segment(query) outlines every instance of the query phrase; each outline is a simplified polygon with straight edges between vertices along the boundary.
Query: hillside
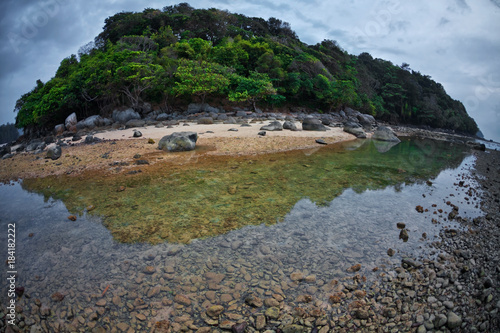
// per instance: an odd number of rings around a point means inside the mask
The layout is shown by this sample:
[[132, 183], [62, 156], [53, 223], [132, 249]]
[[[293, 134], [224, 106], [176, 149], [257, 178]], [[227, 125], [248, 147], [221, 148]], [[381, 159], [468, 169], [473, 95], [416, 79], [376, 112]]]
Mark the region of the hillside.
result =
[[63, 60], [53, 78], [45, 83], [38, 80], [35, 87], [20, 98], [15, 105], [17, 127], [26, 129], [28, 134], [32, 129], [49, 131], [74, 111], [80, 119], [96, 114], [107, 116], [117, 107], [128, 106], [142, 113], [151, 107], [166, 113], [185, 109], [190, 102], [208, 102], [229, 107], [233, 106], [288, 110], [299, 107], [325, 113], [351, 107], [390, 123], [424, 125], [471, 134], [479, 132], [476, 123], [467, 113], [462, 103], [451, 98], [442, 85], [432, 80], [430, 76], [411, 70], [408, 64], [397, 66], [388, 61], [373, 58], [370, 54], [350, 55], [334, 41], [326, 40], [315, 45], [307, 45], [300, 41], [287, 23], [275, 18], [266, 20], [214, 9], [195, 9], [184, 2], [161, 10], [148, 8], [141, 12], [122, 12], [107, 18], [102, 32], [90, 43], [82, 47], [76, 55], [72, 55]]

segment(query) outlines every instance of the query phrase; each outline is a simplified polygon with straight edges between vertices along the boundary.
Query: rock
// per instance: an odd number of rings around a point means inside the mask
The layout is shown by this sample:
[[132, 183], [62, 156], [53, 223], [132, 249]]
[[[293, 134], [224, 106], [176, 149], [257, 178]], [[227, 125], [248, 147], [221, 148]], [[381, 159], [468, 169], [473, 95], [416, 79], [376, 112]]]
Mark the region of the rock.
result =
[[359, 122], [366, 131], [371, 131], [374, 126], [376, 125], [376, 121], [374, 117], [370, 115], [364, 114], [359, 114], [358, 113], [357, 118]]
[[447, 316], [447, 327], [450, 329], [452, 329], [460, 327], [462, 323], [462, 321], [461, 317], [460, 317], [453, 312], [450, 311]]
[[84, 128], [92, 129], [96, 127], [101, 126], [103, 123], [102, 117], [98, 115], [93, 115], [77, 123], [76, 126], [77, 130], [86, 129]]
[[232, 117], [228, 117], [227, 120], [226, 120], [222, 123], [227, 124], [237, 124], [237, 123], [236, 119]]
[[47, 151], [46, 159], [47, 158], [49, 158], [53, 160], [56, 160], [60, 158], [62, 154], [62, 150], [60, 146], [56, 145], [55, 146], [51, 146]]
[[377, 129], [372, 136], [373, 141], [374, 140], [382, 141], [395, 142], [401, 142], [390, 128], [383, 126], [382, 126], [378, 128]]
[[227, 131], [236, 132], [240, 131], [236, 128], [231, 128]]
[[261, 131], [257, 133], [259, 134], [257, 135], [261, 136], [265, 136], [266, 135], [266, 131]]
[[142, 133], [139, 131], [135, 130], [133, 136], [133, 137], [138, 138], [138, 137], [142, 137]]
[[119, 122], [117, 123], [125, 124], [130, 120], [137, 119], [141, 119], [140, 115], [132, 109], [131, 108], [124, 111], [122, 111], [114, 110], [112, 114], [112, 118], [114, 122]]
[[406, 229], [402, 229], [399, 236], [400, 237], [398, 238], [403, 240], [403, 242], [407, 242], [409, 238], [409, 237], [408, 233]]
[[472, 141], [468, 141], [466, 144], [472, 148], [476, 150], [483, 151], [487, 150], [485, 144], [481, 143], [474, 142]]
[[213, 318], [218, 318], [219, 315], [224, 311], [224, 307], [220, 305], [215, 305], [210, 307], [209, 307], [206, 312], [208, 316], [209, 316]]
[[51, 299], [55, 302], [61, 302], [64, 298], [65, 296], [59, 292], [55, 292], [55, 293], [51, 295]]
[[187, 151], [194, 150], [195, 148], [198, 137], [197, 133], [193, 132], [175, 132], [170, 135], [165, 136], [161, 139], [159, 143], [158, 148], [163, 150], [172, 152]]
[[263, 301], [258, 297], [254, 295], [250, 295], [245, 299], [245, 303], [253, 307], [262, 307], [263, 305]]
[[155, 273], [156, 272], [156, 268], [153, 266], [147, 266], [143, 269], [143, 273], [146, 274], [151, 275]]
[[140, 119], [130, 119], [125, 123], [125, 127], [127, 128], [142, 127], [145, 125], [145, 121]]
[[284, 326], [282, 332], [285, 333], [303, 333], [308, 332], [311, 330], [306, 327], [299, 325], [295, 324], [292, 324]]
[[289, 121], [285, 121], [283, 124], [283, 129], [289, 129], [287, 130], [297, 131], [298, 129], [294, 123], [295, 122]]
[[275, 307], [270, 307], [272, 308], [268, 308], [265, 312], [266, 317], [270, 318], [271, 319], [278, 319], [279, 317], [280, 312], [279, 308]]
[[323, 139], [316, 139], [315, 142], [319, 144], [326, 145], [327, 145], [327, 141], [326, 143]]
[[169, 119], [169, 115], [165, 113], [162, 113], [160, 114], [156, 117], [157, 122], [158, 121], [167, 121]]
[[71, 113], [65, 120], [65, 126], [68, 131], [76, 131], [77, 118], [76, 113]]
[[188, 297], [179, 294], [174, 297], [174, 301], [180, 304], [187, 306], [191, 305], [191, 301]]
[[363, 309], [356, 309], [354, 313], [354, 317], [358, 319], [365, 320], [369, 319], [369, 314], [367, 310]]
[[359, 123], [351, 122], [347, 122], [344, 124], [344, 128], [343, 131], [347, 133], [355, 135], [357, 138], [361, 138], [364, 139], [367, 137], [365, 132]]
[[447, 316], [443, 315], [444, 314], [440, 314], [438, 315], [437, 315], [434, 321], [434, 325], [436, 328], [440, 328], [447, 324]]
[[247, 323], [245, 322], [241, 322], [243, 323], [236, 324], [231, 327], [233, 333], [244, 333], [247, 326]]
[[321, 121], [319, 119], [311, 118], [305, 118], [302, 123], [302, 129], [306, 131], [326, 131], [329, 129], [324, 125], [323, 125]]
[[214, 123], [214, 119], [211, 117], [201, 117], [203, 118], [198, 119], [198, 124], [208, 124], [206, 125], [212, 124]]
[[272, 298], [268, 298], [264, 300], [264, 303], [266, 307], [279, 307], [279, 303], [276, 299]]
[[65, 125], [63, 124], [59, 124], [54, 127], [54, 132], [56, 136], [58, 136], [62, 135], [65, 129]]
[[279, 121], [274, 121], [269, 124], [260, 128], [260, 130], [267, 131], [281, 131], [283, 130], [283, 126], [282, 125]]
[[68, 215], [68, 219], [72, 221], [76, 221], [77, 219], [78, 218], [74, 215], [70, 215], [69, 217]]
[[193, 103], [192, 103], [188, 105], [187, 113], [189, 114], [193, 114], [203, 112], [214, 113], [218, 113], [219, 111], [220, 110], [205, 103], [203, 104]]
[[91, 144], [96, 143], [102, 141], [98, 138], [93, 137], [95, 136], [89, 135], [87, 136], [86, 137], [84, 143], [87, 144]]
[[236, 112], [236, 117], [244, 118], [247, 117], [247, 112], [245, 111], [240, 111], [242, 110]]
[[301, 281], [305, 279], [305, 277], [303, 273], [299, 272], [295, 272], [290, 275], [290, 279], [293, 281]]
[[347, 272], [358, 272], [361, 268], [361, 264], [357, 264], [355, 265], [354, 265], [347, 269]]

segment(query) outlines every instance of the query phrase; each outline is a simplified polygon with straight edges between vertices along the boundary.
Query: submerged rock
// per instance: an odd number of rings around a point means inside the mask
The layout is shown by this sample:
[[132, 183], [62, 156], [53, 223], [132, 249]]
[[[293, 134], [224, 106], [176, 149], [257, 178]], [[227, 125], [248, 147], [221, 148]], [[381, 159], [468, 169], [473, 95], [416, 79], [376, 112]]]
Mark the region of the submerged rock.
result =
[[159, 143], [158, 148], [159, 149], [172, 152], [187, 151], [194, 150], [197, 142], [198, 136], [196, 132], [189, 132], [176, 132], [169, 135], [165, 136], [161, 139]]

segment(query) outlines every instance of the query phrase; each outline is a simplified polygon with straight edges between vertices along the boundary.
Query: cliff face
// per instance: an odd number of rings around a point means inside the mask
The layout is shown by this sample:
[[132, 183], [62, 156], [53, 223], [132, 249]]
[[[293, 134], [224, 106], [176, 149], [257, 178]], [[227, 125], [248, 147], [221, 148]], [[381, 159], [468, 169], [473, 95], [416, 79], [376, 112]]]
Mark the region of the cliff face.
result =
[[215, 9], [195, 9], [184, 3], [157, 10], [148, 8], [142, 12], [122, 12], [106, 19], [104, 29], [93, 42], [82, 47], [77, 55], [72, 55], [62, 61], [54, 77], [46, 83], [37, 80], [35, 88], [21, 97], [16, 104], [16, 126], [27, 128], [52, 128], [75, 111], [79, 119], [95, 114], [107, 116], [118, 106], [128, 106], [139, 112], [151, 107], [170, 113], [175, 108], [184, 109], [191, 102], [215, 101], [227, 105], [269, 108], [298, 106], [323, 112], [336, 111], [350, 107], [387, 121], [445, 128], [471, 134], [478, 133], [477, 125], [468, 115], [462, 103], [449, 97], [442, 86], [428, 76], [411, 70], [407, 63], [397, 67], [388, 61], [372, 58], [367, 52], [357, 56], [348, 54], [334, 41], [326, 40], [315, 45], [306, 45], [300, 41], [287, 23], [275, 18], [268, 19], [254, 18]]

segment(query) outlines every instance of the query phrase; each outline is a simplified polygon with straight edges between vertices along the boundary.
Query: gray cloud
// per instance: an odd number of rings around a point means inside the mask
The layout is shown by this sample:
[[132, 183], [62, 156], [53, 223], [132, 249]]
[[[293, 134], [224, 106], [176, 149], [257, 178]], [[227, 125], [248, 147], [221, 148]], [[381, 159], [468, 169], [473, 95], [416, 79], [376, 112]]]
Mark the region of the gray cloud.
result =
[[[500, 0], [488, 2], [473, 2], [465, 0], [453, 0], [410, 2], [398, 0], [352, 0], [348, 1], [272, 0], [241, 1], [217, 0], [190, 0], [190, 5], [196, 8], [219, 8], [246, 15], [265, 18], [274, 17], [290, 23], [292, 28], [303, 41], [313, 45], [325, 39], [337, 40], [339, 45], [351, 53], [369, 52], [375, 57], [387, 59], [396, 64], [410, 63], [412, 68], [432, 77], [443, 84], [452, 97], [470, 105], [470, 114], [476, 119], [486, 136], [500, 140], [500, 118], [498, 108], [500, 104], [500, 94], [496, 90], [500, 77], [489, 74], [500, 73], [500, 66], [494, 55], [500, 54], [500, 23], [498, 19]], [[131, 0], [4, 0], [0, 2], [0, 108], [0, 123], [15, 121], [13, 110], [16, 99], [34, 87], [36, 79], [49, 80], [55, 73], [60, 61], [94, 38], [102, 30], [104, 19], [120, 11], [141, 11], [146, 7], [161, 8], [178, 2], [151, 1], [147, 3]]]

